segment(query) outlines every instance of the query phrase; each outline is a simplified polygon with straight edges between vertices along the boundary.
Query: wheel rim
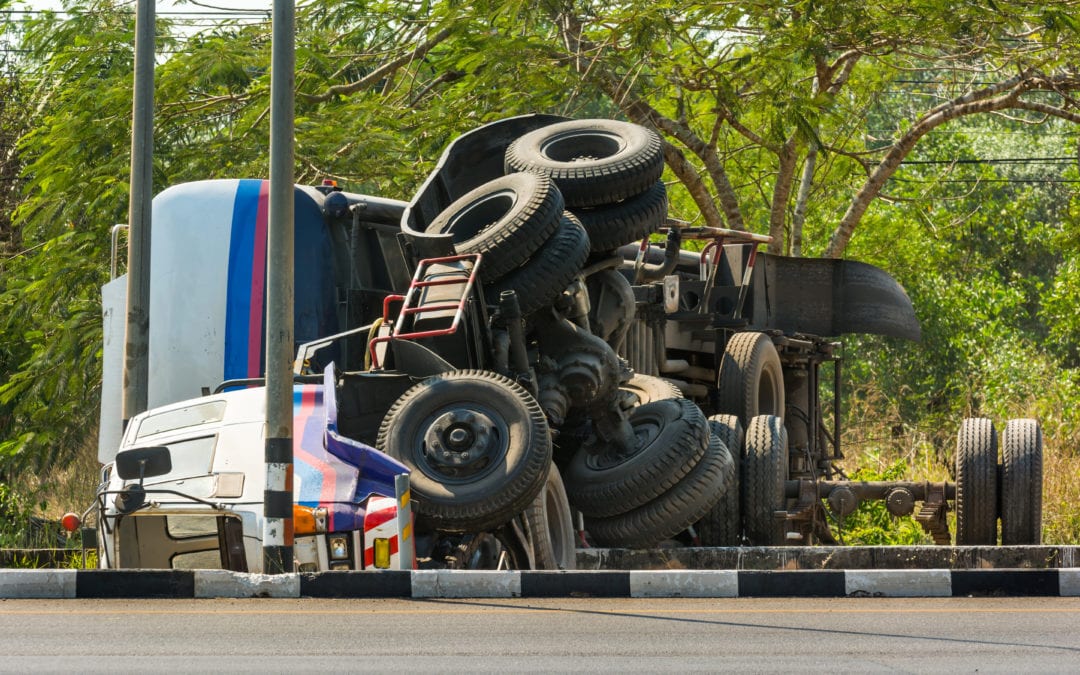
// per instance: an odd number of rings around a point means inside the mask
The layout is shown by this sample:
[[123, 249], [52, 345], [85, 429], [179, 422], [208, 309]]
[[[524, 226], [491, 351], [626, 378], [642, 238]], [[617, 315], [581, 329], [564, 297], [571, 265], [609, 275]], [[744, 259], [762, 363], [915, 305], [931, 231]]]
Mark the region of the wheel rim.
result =
[[633, 428], [635, 437], [635, 447], [626, 453], [608, 452], [588, 456], [585, 460], [587, 467], [594, 471], [605, 471], [631, 460], [649, 447], [661, 433], [664, 427], [664, 421], [659, 415], [651, 413], [637, 416], [629, 421]]
[[764, 414], [782, 417], [784, 412], [783, 410], [778, 410], [777, 389], [777, 384], [775, 380], [774, 375], [770, 370], [766, 368], [762, 372], [759, 382], [758, 397], [758, 409], [757, 414]]
[[516, 201], [516, 193], [512, 190], [500, 190], [489, 194], [485, 195], [472, 202], [452, 217], [442, 231], [445, 234], [451, 234], [454, 242], [459, 243], [472, 238], [484, 230], [493, 225], [507, 215], [513, 207]]
[[556, 162], [570, 163], [574, 162], [593, 161], [610, 157], [618, 154], [625, 146], [621, 138], [614, 134], [599, 132], [584, 133], [579, 130], [553, 136], [541, 145], [540, 150], [544, 157]]
[[505, 457], [509, 446], [508, 430], [501, 417], [487, 409], [477, 406], [456, 406], [441, 410], [428, 418], [420, 428], [417, 440], [423, 451], [417, 456], [418, 468], [425, 474], [443, 483], [460, 484], [473, 481], [494, 471]]

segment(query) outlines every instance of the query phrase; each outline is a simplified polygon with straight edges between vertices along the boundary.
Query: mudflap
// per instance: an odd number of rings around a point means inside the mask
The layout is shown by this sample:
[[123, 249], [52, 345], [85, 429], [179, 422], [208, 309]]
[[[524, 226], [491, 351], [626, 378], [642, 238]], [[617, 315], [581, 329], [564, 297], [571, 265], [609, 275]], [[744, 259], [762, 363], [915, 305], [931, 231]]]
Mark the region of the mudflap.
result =
[[919, 341], [921, 337], [921, 329], [910, 300], [901, 285], [884, 270], [869, 264], [850, 260], [785, 257], [763, 254], [764, 265], [756, 270], [752, 290], [752, 324], [763, 328], [823, 336], [837, 336], [845, 334], [873, 334]]

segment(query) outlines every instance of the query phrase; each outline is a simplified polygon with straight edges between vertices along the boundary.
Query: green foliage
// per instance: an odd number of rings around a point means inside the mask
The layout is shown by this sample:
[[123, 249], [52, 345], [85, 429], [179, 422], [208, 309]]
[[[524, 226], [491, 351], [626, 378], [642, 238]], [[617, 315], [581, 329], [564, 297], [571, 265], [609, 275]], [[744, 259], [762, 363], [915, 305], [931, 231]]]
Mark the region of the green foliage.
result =
[[[790, 237], [799, 174], [811, 147], [819, 153], [806, 204], [803, 251], [824, 252], [838, 223], [859, 199], [872, 200], [845, 255], [883, 266], [909, 291], [924, 330], [919, 346], [866, 336], [847, 337], [847, 428], [866, 435], [885, 428], [916, 436], [943, 473], [960, 417], [1039, 415], [1054, 453], [1080, 438], [1080, 350], [1080, 196], [1070, 181], [1080, 179], [1075, 163], [957, 164], [986, 158], [1075, 156], [1076, 124], [1029, 110], [1012, 110], [1009, 117], [963, 116], [926, 132], [880, 191], [863, 194], [868, 172], [935, 107], [1030, 69], [1050, 75], [1065, 73], [1079, 60], [1075, 0], [1042, 6], [1030, 3], [852, 2], [594, 2], [314, 0], [297, 8], [296, 178], [304, 184], [331, 177], [351, 191], [407, 200], [453, 137], [492, 119], [536, 111], [578, 116], [629, 117], [660, 128], [671, 149], [687, 158], [685, 171], [668, 173], [673, 216], [700, 224], [705, 216], [689, 179], [701, 178], [706, 200], [729, 196], [747, 229]], [[0, 153], [0, 178], [18, 172], [17, 190], [0, 193], [0, 480], [65, 464], [93, 433], [99, 396], [101, 331], [98, 288], [107, 276], [109, 227], [126, 220], [130, 138], [133, 19], [130, 5], [116, 0], [72, 0], [64, 16], [45, 14], [0, 28], [23, 54], [0, 85]], [[155, 190], [193, 179], [266, 176], [268, 168], [270, 27], [268, 21], [229, 21], [194, 36], [159, 18], [154, 163]], [[1074, 110], [1075, 80], [1026, 95], [1028, 104]], [[1067, 534], [1065, 504], [1049, 511]], [[790, 172], [789, 192], [782, 189], [782, 161]], [[887, 449], [914, 466], [915, 460], [898, 447]], [[867, 529], [889, 530], [867, 513]]]
[[57, 524], [42, 520], [34, 516], [35, 509], [43, 506], [32, 503], [6, 483], [0, 481], [0, 548], [55, 548], [61, 531]]

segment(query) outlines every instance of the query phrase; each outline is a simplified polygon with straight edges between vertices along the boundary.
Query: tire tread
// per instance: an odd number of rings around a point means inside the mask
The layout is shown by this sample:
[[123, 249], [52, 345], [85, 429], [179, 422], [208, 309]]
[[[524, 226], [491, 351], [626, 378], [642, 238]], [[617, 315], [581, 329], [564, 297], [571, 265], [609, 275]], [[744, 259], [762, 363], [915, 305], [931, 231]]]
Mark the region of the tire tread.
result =
[[588, 447], [578, 451], [568, 467], [564, 480], [571, 503], [587, 516], [598, 517], [609, 517], [625, 513], [646, 503], [670, 489], [689, 472], [704, 454], [709, 440], [708, 426], [704, 415], [694, 403], [684, 398], [657, 401], [634, 409], [629, 415], [663, 406], [678, 408], [669, 413], [673, 415], [666, 427], [650, 446], [634, 457], [630, 466], [625, 464], [615, 471], [598, 472], [590, 470], [586, 463]]
[[963, 420], [958, 434], [956, 457], [956, 545], [995, 545], [997, 538], [996, 510], [997, 506], [997, 435], [991, 420], [984, 418], [970, 418]]
[[614, 517], [586, 519], [586, 529], [597, 544], [604, 546], [647, 548], [676, 535], [698, 520], [720, 499], [732, 468], [727, 447], [719, 437], [711, 434], [707, 450], [693, 469], [672, 488], [655, 499], [629, 512]]

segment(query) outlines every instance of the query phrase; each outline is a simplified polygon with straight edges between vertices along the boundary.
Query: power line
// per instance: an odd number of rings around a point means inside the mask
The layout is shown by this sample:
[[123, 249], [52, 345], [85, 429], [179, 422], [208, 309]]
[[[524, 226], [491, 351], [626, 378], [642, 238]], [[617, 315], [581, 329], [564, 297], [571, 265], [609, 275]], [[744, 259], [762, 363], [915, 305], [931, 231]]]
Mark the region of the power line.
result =
[[931, 179], [913, 179], [894, 176], [891, 179], [903, 182], [925, 184], [954, 183], [978, 184], [979, 183], [1037, 183], [1060, 184], [1075, 184], [1080, 183], [1080, 180], [1074, 179], [1053, 179], [1033, 178], [1027, 179], [1023, 178], [1005, 179], [945, 179], [941, 180]]
[[[217, 16], [228, 17], [242, 16], [246, 15], [260, 17], [269, 16], [272, 10], [233, 9], [235, 10], [210, 10], [198, 11], [176, 10], [165, 10], [155, 12], [156, 16], [200, 16], [213, 17]], [[76, 17], [103, 16], [106, 12], [72, 12], [61, 10], [0, 10], [0, 15], [16, 15], [35, 16], [46, 15]], [[108, 15], [119, 14], [135, 15], [134, 10], [117, 10], [107, 13]]]
[[1016, 158], [959, 159], [949, 160], [904, 160], [902, 164], [921, 165], [941, 165], [964, 164], [1026, 164], [1049, 163], [1070, 163], [1078, 161], [1078, 157], [1019, 157]]

